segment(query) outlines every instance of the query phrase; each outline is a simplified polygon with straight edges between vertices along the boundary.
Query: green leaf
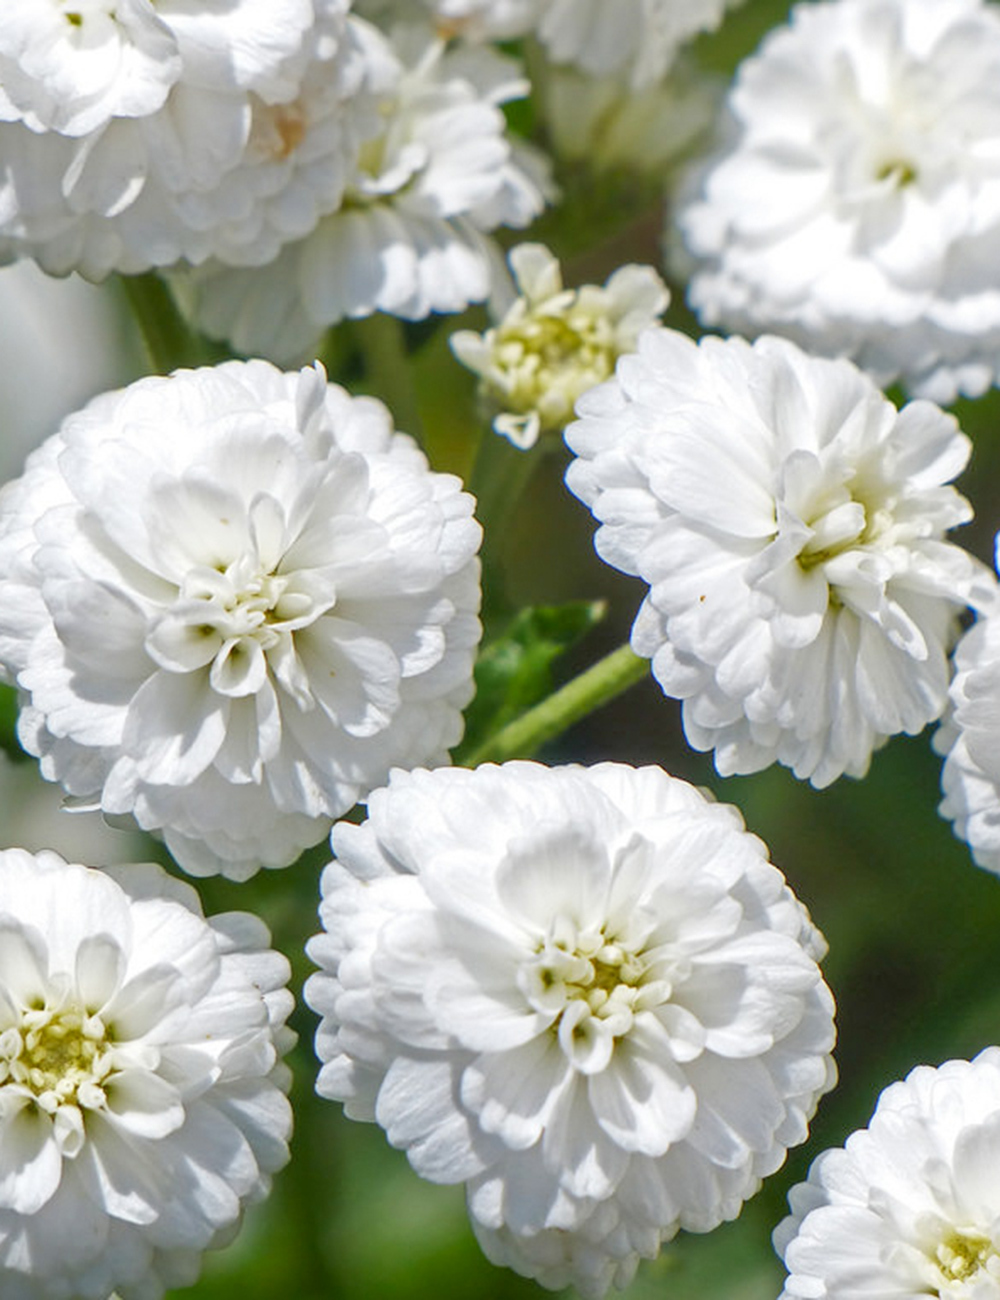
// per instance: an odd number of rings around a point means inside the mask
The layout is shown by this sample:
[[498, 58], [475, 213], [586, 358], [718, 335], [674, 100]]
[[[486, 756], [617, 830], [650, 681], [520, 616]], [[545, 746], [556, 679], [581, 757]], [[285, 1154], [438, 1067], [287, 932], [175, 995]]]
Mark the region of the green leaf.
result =
[[17, 757], [23, 757], [23, 752], [18, 741], [16, 731], [17, 718], [19, 709], [17, 688], [0, 682], [0, 748]]
[[606, 615], [606, 601], [575, 601], [558, 606], [526, 608], [515, 617], [503, 634], [484, 647], [479, 656], [475, 670], [477, 693], [466, 713], [465, 738], [453, 757], [457, 763], [553, 691], [552, 667], [556, 660], [574, 646]]

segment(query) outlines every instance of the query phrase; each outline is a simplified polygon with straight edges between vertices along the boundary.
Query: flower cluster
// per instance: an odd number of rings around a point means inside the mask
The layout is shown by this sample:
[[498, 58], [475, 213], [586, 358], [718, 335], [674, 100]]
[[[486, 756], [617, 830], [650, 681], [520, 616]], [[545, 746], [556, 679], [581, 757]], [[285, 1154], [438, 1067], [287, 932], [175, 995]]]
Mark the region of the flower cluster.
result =
[[[449, 52], [428, 26], [404, 25], [387, 34], [348, 12], [350, 0], [242, 0], [223, 16], [103, 0], [73, 7], [61, 1], [53, 5], [20, 4], [0, 38], [0, 136], [5, 160], [0, 176], [0, 260], [31, 255], [51, 274], [78, 270], [91, 279], [161, 267], [205, 267], [184, 290], [202, 327], [248, 352], [286, 361], [301, 358], [329, 323], [382, 310], [413, 319], [487, 298], [496, 255], [485, 233], [504, 223], [523, 227], [539, 213], [551, 191], [544, 163], [526, 147], [511, 144], [500, 104], [528, 89], [516, 66], [488, 50]], [[230, 23], [241, 31], [238, 45], [231, 42]]]
[[32, 256], [51, 274], [77, 269], [90, 278], [215, 256], [239, 263], [260, 263], [274, 256], [281, 244], [311, 228], [320, 213], [338, 207], [350, 168], [365, 133], [365, 69], [345, 0], [236, 0], [223, 11], [202, 6], [153, 6], [148, 0], [35, 3], [16, 0], [0, 34], [0, 134], [4, 163], [0, 176], [0, 256]]
[[245, 1206], [267, 1194], [271, 1174], [286, 1162], [292, 1115], [284, 1096], [290, 1077], [280, 1058], [295, 1039], [284, 1023], [292, 1005], [286, 960], [270, 949], [264, 924], [244, 912], [203, 919], [195, 892], [151, 865], [103, 871], [67, 864], [55, 854], [8, 850], [0, 856], [0, 1291], [12, 1300], [104, 1300], [114, 1290], [125, 1300], [155, 1300], [166, 1288], [188, 1285], [197, 1277], [202, 1252], [231, 1238]]
[[393, 774], [388, 787], [370, 796], [368, 822], [334, 828], [335, 861], [324, 872], [321, 915], [326, 932], [308, 945], [321, 970], [307, 982], [306, 998], [323, 1017], [317, 1038], [321, 1094], [344, 1101], [350, 1117], [377, 1121], [420, 1173], [435, 1182], [466, 1184], [471, 1221], [488, 1256], [557, 1289], [571, 1282], [589, 1297], [628, 1280], [641, 1256], [652, 1256], [680, 1226], [704, 1232], [738, 1213], [742, 1203], [803, 1137], [818, 1097], [832, 1085], [833, 1003], [815, 962], [825, 946], [757, 839], [744, 831], [738, 814], [657, 769], [608, 764], [589, 769], [510, 765]]
[[992, 597], [994, 585], [987, 570], [944, 535], [971, 517], [970, 505], [947, 483], [963, 468], [971, 448], [953, 419], [928, 402], [913, 402], [899, 412], [852, 363], [811, 358], [789, 342], [767, 336], [752, 346], [737, 338], [694, 341], [661, 328], [640, 337], [638, 353], [622, 359], [614, 380], [584, 396], [566, 438], [578, 458], [567, 471], [567, 483], [600, 520], [596, 546], [604, 561], [650, 584], [632, 631], [632, 648], [648, 658], [665, 693], [682, 699], [685, 735], [696, 749], [713, 750], [721, 774], [756, 771], [778, 760], [817, 786], [866, 772], [873, 750], [895, 733], [917, 733], [945, 711], [949, 678], [948, 654], [963, 606]]
[[638, 175], [659, 186], [679, 160], [709, 137], [721, 97], [721, 87], [690, 60], [682, 58], [672, 67], [668, 78], [636, 89], [624, 77], [611, 75], [596, 77], [566, 65], [551, 67], [537, 89], [536, 99], [544, 115], [546, 137], [555, 155], [595, 173]]
[[795, 7], [789, 26], [775, 31], [740, 69], [730, 99], [733, 141], [704, 171], [699, 190], [679, 216], [696, 267], [689, 298], [703, 321], [749, 332], [776, 330], [822, 354], [851, 356], [884, 383], [899, 378], [913, 391], [940, 401], [983, 393], [1000, 375], [1000, 281], [996, 271], [1000, 241], [1000, 15], [985, 0], [835, 0]]
[[600, 0], [555, 0], [542, 5], [537, 34], [555, 63], [571, 63], [596, 76], [625, 75], [637, 91], [661, 79], [669, 69], [680, 47], [698, 34], [718, 27], [728, 9], [743, 0], [702, 0], [696, 5], [683, 0], [622, 0], [612, 9]]
[[789, 1199], [792, 1213], [775, 1232], [775, 1244], [790, 1271], [780, 1300], [865, 1294], [878, 1297], [931, 1296], [946, 1300], [990, 1300], [1000, 1294], [1000, 1252], [997, 1239], [1000, 1193], [996, 1143], [1000, 1134], [1000, 1049], [994, 1047], [981, 1052], [973, 1061], [952, 1060], [937, 1069], [921, 1066], [883, 1092], [868, 1127], [851, 1135], [843, 1149], [827, 1151], [814, 1162], [807, 1182], [793, 1189]]
[[478, 528], [458, 479], [432, 472], [409, 439], [394, 432], [388, 410], [372, 399], [352, 399], [316, 369], [285, 375], [265, 362], [236, 363], [146, 380], [99, 398], [72, 418], [30, 459], [25, 475], [0, 493], [0, 662], [24, 694], [19, 736], [70, 795], [163, 835], [173, 855], [190, 872], [245, 878], [259, 867], [289, 864], [397, 763], [443, 762], [461, 734], [461, 710], [472, 693], [471, 669], [479, 634]]
[[[178, 872], [242, 883], [331, 837], [305, 999], [318, 1015], [316, 1092], [383, 1132], [424, 1179], [460, 1190], [484, 1256], [544, 1285], [600, 1300], [682, 1230], [702, 1234], [733, 1218], [806, 1135], [819, 1100], [834, 1084], [834, 999], [820, 972], [826, 941], [738, 811], [658, 767], [487, 761], [534, 753], [647, 672], [679, 702], [685, 737], [726, 776], [782, 763], [817, 787], [865, 774], [878, 747], [937, 720], [946, 816], [980, 865], [1000, 875], [1000, 583], [948, 534], [973, 514], [953, 484], [971, 453], [957, 420], [935, 404], [1000, 383], [1000, 12], [987, 0], [818, 0], [797, 6], [740, 69], [718, 132], [719, 85], [698, 35], [717, 28], [736, 0], [8, 0], [0, 18], [0, 263], [38, 262], [12, 269], [8, 371], [24, 356], [31, 275], [120, 274], [157, 374], [104, 393], [64, 420], [0, 492], [0, 693], [20, 711], [0, 723], [0, 908], [0, 1299], [154, 1300], [197, 1279], [205, 1251], [227, 1244], [290, 1154], [290, 965], [249, 911], [206, 917], [192, 885], [141, 858], [161, 839]], [[816, 1161], [773, 1239], [790, 1271], [781, 1300], [1000, 1300], [1000, 1046], [969, 1060], [919, 1068], [884, 1092], [869, 1126]], [[647, 588], [630, 641], [550, 694], [550, 669], [600, 604], [548, 605], [508, 616], [503, 528], [547, 434], [569, 443], [568, 487], [595, 515], [597, 554]], [[108, 289], [78, 285], [46, 343], [73, 356], [39, 398], [39, 373], [25, 365], [26, 443], [45, 413], [138, 372], [131, 339], [111, 345]], [[659, 233], [662, 209], [632, 213], [702, 136], [715, 141], [684, 175], [666, 243], [703, 321], [759, 336], [695, 339], [663, 326], [671, 297], [659, 272], [611, 253]], [[450, 350], [477, 377], [479, 411], [525, 455], [468, 439], [471, 399], [434, 428], [452, 358], [429, 317], [488, 302], [490, 328], [453, 332]], [[556, 173], [577, 211], [545, 236], [608, 278], [571, 289], [545, 243], [516, 244], [504, 269], [496, 230], [527, 228], [558, 195]], [[283, 932], [306, 934], [309, 859], [270, 883]], [[483, 611], [475, 498], [432, 466], [469, 463], [493, 542]], [[382, 312], [422, 326], [328, 330]], [[376, 397], [381, 381], [400, 396], [411, 438]], [[898, 379], [918, 397], [900, 409], [875, 386]], [[494, 639], [477, 665], [482, 616]], [[92, 353], [117, 353], [97, 380]]]
[[183, 279], [180, 287], [201, 327], [212, 336], [228, 338], [240, 350], [288, 363], [312, 348], [328, 325], [380, 311], [407, 319], [421, 319], [433, 312], [454, 312], [489, 296], [498, 254], [485, 233], [502, 224], [522, 228], [538, 215], [551, 191], [545, 166], [533, 152], [508, 140], [502, 104], [528, 90], [517, 65], [487, 49], [451, 49], [420, 26], [395, 29], [391, 41], [374, 27], [355, 22], [378, 105], [378, 126], [366, 141], [347, 182], [342, 204], [297, 240], [289, 242], [267, 268], [237, 269], [215, 259]]
[[510, 251], [509, 262], [517, 294], [495, 326], [482, 335], [464, 330], [451, 335], [451, 348], [461, 362], [480, 376], [482, 394], [489, 404], [502, 410], [493, 420], [493, 428], [523, 450], [533, 446], [542, 432], [560, 432], [572, 419], [576, 400], [586, 391], [610, 377], [619, 356], [633, 348], [641, 330], [658, 322], [669, 301], [669, 292], [654, 269], [630, 264], [615, 272], [604, 287], [588, 285], [572, 290], [564, 290], [559, 263], [544, 245], [522, 244]]
[[[681, 46], [702, 32], [717, 29], [727, 10], [743, 0], [701, 0], [695, 5], [683, 0], [617, 0], [612, 8], [600, 0], [422, 0], [445, 32], [474, 40], [503, 39], [535, 33], [553, 63], [573, 65], [594, 76], [623, 75], [637, 91], [663, 78]], [[405, 7], [410, 0], [369, 0], [377, 12], [388, 6]]]
[[[458, 36], [471, 41], [507, 40], [522, 36], [529, 32], [537, 21], [540, 0], [419, 0], [432, 19], [437, 30], [444, 36]], [[357, 0], [357, 8], [384, 23], [412, 12], [413, 6], [409, 0]]]

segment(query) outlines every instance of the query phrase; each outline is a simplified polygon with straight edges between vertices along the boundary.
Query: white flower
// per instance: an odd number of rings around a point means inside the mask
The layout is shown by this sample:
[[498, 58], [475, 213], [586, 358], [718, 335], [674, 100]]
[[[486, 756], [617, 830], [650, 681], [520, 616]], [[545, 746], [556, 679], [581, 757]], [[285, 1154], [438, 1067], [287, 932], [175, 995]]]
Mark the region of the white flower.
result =
[[[421, 0], [431, 12], [442, 35], [477, 41], [510, 39], [534, 33], [553, 63], [578, 67], [593, 76], [622, 76], [634, 90], [642, 90], [662, 79], [674, 61], [680, 47], [701, 33], [719, 28], [727, 10], [743, 0], [614, 0], [613, 5], [604, 0]], [[401, 14], [411, 6], [411, 0], [362, 0], [358, 8], [385, 22], [385, 12]]]
[[325, 931], [307, 949], [322, 970], [307, 981], [306, 999], [323, 1016], [317, 1037], [320, 1094], [345, 1102], [349, 1117], [377, 1121], [420, 1174], [437, 1183], [465, 1183], [472, 1224], [487, 1255], [556, 1289], [571, 1282], [587, 1296], [599, 1296], [682, 1227], [703, 1232], [738, 1214], [742, 1202], [783, 1162], [787, 1146], [801, 1142], [818, 1097], [832, 1085], [833, 1001], [815, 963], [825, 946], [756, 837], [746, 833], [736, 809], [715, 803], [659, 769], [610, 764], [554, 769], [517, 761], [498, 767], [393, 773], [388, 787], [370, 795], [368, 822], [333, 829], [334, 861], [324, 871], [321, 915]]
[[935, 748], [946, 756], [942, 773], [943, 800], [938, 811], [954, 823], [955, 833], [969, 844], [978, 866], [1000, 873], [1000, 732], [997, 727], [997, 711], [1000, 706], [1000, 598], [981, 608], [977, 622], [964, 634], [954, 653], [955, 673], [950, 692], [950, 709], [935, 738]]
[[[537, 22], [541, 0], [420, 0], [433, 17], [437, 30], [445, 37], [459, 36], [468, 40], [510, 40], [527, 34]], [[412, 15], [412, 0], [357, 0], [356, 8], [384, 26], [392, 21], [393, 14], [397, 19]]]
[[326, 385], [320, 368], [285, 375], [263, 362], [233, 363], [140, 382], [94, 400], [42, 446], [0, 500], [0, 662], [22, 688], [21, 741], [74, 798], [161, 834], [186, 870], [244, 878], [263, 865], [285, 866], [397, 763], [442, 763], [462, 732], [460, 710], [472, 695], [472, 663], [479, 635], [478, 528], [458, 479], [432, 472], [409, 438], [396, 434], [383, 404]]
[[501, 104], [527, 92], [516, 65], [484, 48], [450, 49], [425, 28], [396, 29], [391, 42], [374, 28], [357, 21], [354, 31], [363, 35], [369, 77], [378, 94], [382, 129], [366, 142], [340, 208], [323, 219], [305, 239], [287, 245], [269, 266], [249, 273], [211, 262], [180, 283], [200, 326], [212, 336], [228, 338], [238, 349], [289, 363], [311, 348], [326, 327], [344, 318], [359, 318], [381, 311], [414, 321], [435, 312], [457, 312], [489, 295], [499, 254], [484, 233], [501, 224], [523, 228], [541, 211], [549, 191], [547, 173], [534, 154], [508, 139]]
[[717, 29], [729, 8], [742, 0], [626, 0], [609, 5], [605, 0], [551, 0], [541, 6], [538, 35], [550, 58], [557, 63], [571, 63], [596, 76], [627, 75], [635, 89], [641, 89], [662, 78], [674, 60], [680, 46], [702, 32]]
[[790, 1196], [791, 1215], [775, 1230], [774, 1241], [790, 1272], [780, 1300], [840, 1300], [863, 1295], [878, 1299], [936, 1297], [940, 1300], [997, 1300], [1000, 1286], [1000, 1049], [990, 1046], [972, 1061], [950, 1060], [939, 1068], [921, 1066], [883, 1091], [868, 1127], [852, 1134], [842, 1149], [828, 1150], [813, 1163], [808, 1181], [794, 1188]]
[[361, 50], [355, 40], [347, 0], [235, 0], [217, 13], [202, 6], [152, 5], [149, 0], [12, 0], [14, 12], [0, 34], [0, 146], [0, 259], [32, 256], [51, 274], [78, 270], [91, 279], [216, 256], [241, 265], [271, 260], [284, 242], [301, 237], [338, 205], [364, 136], [375, 127]]
[[680, 215], [681, 228], [697, 264], [689, 299], [705, 323], [747, 331], [776, 330], [825, 355], [849, 355], [883, 383], [899, 378], [917, 394], [947, 403], [960, 391], [977, 396], [995, 381], [1000, 361], [1000, 14], [984, 0], [839, 0], [797, 6], [787, 27], [774, 32], [741, 68], [730, 100], [734, 138], [724, 154], [706, 169], [702, 191]]
[[544, 120], [546, 135], [555, 154], [597, 172], [622, 170], [646, 176], [662, 186], [664, 174], [680, 157], [710, 132], [721, 98], [721, 84], [690, 61], [681, 60], [672, 68], [670, 77], [636, 90], [621, 76], [594, 77], [567, 65], [548, 67], [536, 89]]
[[115, 1289], [124, 1300], [156, 1300], [167, 1288], [190, 1285], [199, 1274], [201, 1252], [232, 1239], [244, 1206], [267, 1195], [271, 1174], [286, 1162], [291, 1115], [285, 1096], [290, 1076], [279, 1058], [295, 1039], [284, 1023], [292, 1005], [286, 959], [271, 950], [263, 923], [243, 912], [204, 919], [195, 892], [150, 864], [100, 871], [65, 863], [58, 855], [13, 849], [0, 853], [0, 1291], [7, 1300], [104, 1300]]
[[684, 732], [695, 749], [714, 749], [717, 769], [724, 775], [755, 771], [777, 760], [822, 787], [843, 774], [864, 775], [873, 750], [899, 731], [914, 734], [944, 712], [949, 678], [947, 655], [962, 606], [993, 591], [986, 569], [943, 536], [971, 517], [971, 507], [948, 483], [966, 464], [970, 447], [953, 419], [928, 402], [912, 402], [899, 412], [851, 362], [813, 359], [783, 340], [704, 339], [699, 346], [677, 332], [659, 329], [641, 335], [638, 354], [621, 359], [615, 380], [585, 396], [565, 437], [579, 458], [567, 472], [567, 483], [601, 521], [595, 544], [605, 562], [645, 580], [650, 588], [631, 633], [635, 652], [652, 659], [652, 671], [667, 694], [683, 699]]
[[449, 342], [458, 360], [481, 376], [481, 391], [491, 406], [502, 408], [492, 423], [495, 430], [523, 449], [533, 447], [541, 432], [561, 431], [573, 417], [574, 403], [584, 392], [609, 378], [620, 354], [632, 350], [642, 329], [657, 323], [669, 303], [669, 292], [654, 269], [631, 264], [618, 269], [603, 287], [587, 285], [571, 290], [564, 289], [559, 261], [541, 244], [521, 244], [512, 249], [508, 258], [517, 294], [494, 327], [482, 335], [469, 330], [453, 333]]
[[0, 119], [25, 122], [35, 132], [51, 130], [70, 136], [82, 136], [107, 124], [114, 117], [143, 117], [160, 109], [182, 72], [182, 59], [171, 31], [147, 0], [46, 0], [7, 0], [0, 36]]

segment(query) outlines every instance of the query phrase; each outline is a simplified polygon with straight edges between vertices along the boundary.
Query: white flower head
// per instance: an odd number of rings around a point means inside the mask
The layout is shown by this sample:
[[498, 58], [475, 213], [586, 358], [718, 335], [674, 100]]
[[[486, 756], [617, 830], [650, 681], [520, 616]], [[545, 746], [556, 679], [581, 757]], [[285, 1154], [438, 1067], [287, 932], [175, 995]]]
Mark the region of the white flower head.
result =
[[105, 126], [113, 117], [136, 118], [159, 111], [182, 72], [182, 59], [175, 38], [148, 0], [79, 0], [8, 0], [0, 33], [0, 120], [21, 121], [37, 133], [50, 130], [75, 138]]
[[728, 9], [743, 0], [636, 0], [618, 0], [611, 6], [603, 0], [550, 0], [540, 5], [538, 35], [553, 63], [570, 63], [595, 76], [626, 76], [635, 90], [641, 90], [664, 78], [681, 47], [701, 32], [718, 29]]
[[[576, 67], [595, 77], [619, 76], [634, 90], [641, 91], [661, 80], [671, 67], [680, 48], [700, 33], [717, 29], [728, 10], [743, 0], [615, 0], [612, 5], [603, 0], [421, 0], [431, 12], [441, 35], [475, 41], [510, 39], [534, 33], [553, 64]], [[361, 0], [359, 8], [385, 22], [385, 12], [400, 14], [412, 9], [411, 0]]]
[[789, 26], [776, 30], [741, 68], [731, 95], [732, 141], [705, 169], [698, 194], [680, 214], [680, 226], [696, 265], [688, 296], [703, 321], [754, 334], [765, 329], [790, 336], [817, 353], [850, 356], [883, 383], [900, 378], [913, 393], [947, 403], [960, 391], [977, 396], [993, 383], [1000, 368], [1000, 124], [1000, 14], [983, 0], [836, 0], [794, 8]]
[[288, 241], [300, 238], [340, 202], [373, 109], [365, 85], [364, 59], [354, 36], [347, 0], [235, 0], [219, 11], [203, 5], [152, 4], [150, 0], [9, 0], [0, 39], [0, 259], [32, 256], [52, 275], [76, 269], [91, 279], [215, 256], [242, 266], [267, 261]]
[[586, 285], [576, 289], [564, 289], [559, 262], [544, 245], [523, 243], [511, 250], [508, 258], [517, 294], [495, 326], [481, 335], [469, 330], [453, 333], [450, 344], [458, 360], [480, 376], [482, 394], [490, 405], [502, 409], [493, 422], [494, 429], [523, 450], [533, 446], [542, 432], [560, 432], [573, 417], [575, 402], [584, 392], [609, 378], [620, 355], [633, 349], [640, 331], [658, 322], [669, 302], [669, 293], [660, 276], [651, 268], [631, 264], [618, 269], [603, 286]]
[[782, 339], [703, 339], [699, 346], [680, 333], [658, 328], [641, 335], [638, 353], [620, 360], [615, 380], [585, 396], [565, 437], [578, 458], [567, 471], [567, 483], [601, 522], [595, 546], [605, 562], [650, 584], [632, 631], [632, 648], [652, 660], [652, 671], [667, 694], [683, 700], [683, 727], [691, 745], [714, 752], [717, 769], [725, 775], [755, 771], [778, 760], [820, 788], [842, 775], [863, 776], [873, 751], [896, 733], [914, 734], [941, 715], [948, 699], [948, 653], [963, 606], [987, 597], [995, 586], [987, 570], [944, 535], [971, 518], [971, 507], [948, 483], [964, 467], [971, 447], [953, 419], [925, 400], [896, 409], [851, 362], [814, 359]]
[[950, 708], [935, 738], [935, 748], [945, 756], [942, 774], [943, 799], [938, 811], [953, 823], [956, 835], [968, 843], [977, 865], [1000, 874], [1000, 748], [996, 714], [1000, 703], [1000, 600], [994, 600], [981, 609], [976, 623], [963, 635], [954, 652], [954, 676], [950, 690]]
[[345, 1102], [349, 1117], [378, 1122], [420, 1175], [439, 1183], [465, 1183], [473, 1227], [488, 1256], [557, 1289], [571, 1282], [589, 1297], [623, 1282], [680, 1227], [703, 1232], [732, 1217], [805, 1132], [819, 1096], [832, 1085], [833, 1001], [816, 965], [824, 942], [735, 809], [715, 803], [659, 769], [606, 764], [589, 769], [514, 762], [498, 767], [393, 773], [387, 788], [372, 793], [367, 823], [333, 830], [334, 861], [323, 873], [323, 933], [307, 949], [322, 970], [307, 981], [306, 999], [323, 1016], [317, 1037], [320, 1094]]
[[536, 89], [549, 142], [555, 155], [581, 165], [596, 173], [622, 171], [645, 176], [661, 187], [665, 173], [708, 136], [716, 116], [724, 83], [701, 70], [693, 61], [680, 59], [673, 67], [669, 77], [637, 90], [622, 76], [593, 76], [566, 64], [548, 67]]
[[479, 635], [479, 527], [457, 478], [432, 472], [410, 439], [395, 432], [385, 406], [326, 384], [320, 367], [286, 375], [264, 362], [234, 363], [145, 380], [93, 400], [30, 458], [25, 475], [0, 493], [0, 662], [22, 690], [21, 740], [71, 796], [161, 835], [186, 870], [245, 878], [262, 865], [285, 866], [399, 763], [442, 763], [462, 733], [461, 709], [472, 695], [472, 664]]
[[808, 1180], [790, 1193], [791, 1214], [775, 1231], [774, 1242], [790, 1273], [780, 1300], [865, 1295], [875, 1297], [936, 1297], [940, 1300], [996, 1300], [1000, 1289], [1000, 1048], [990, 1047], [970, 1061], [952, 1060], [937, 1068], [921, 1066], [883, 1091], [868, 1127], [851, 1134], [843, 1148], [825, 1151], [813, 1164]]
[[[495, 40], [510, 40], [527, 34], [537, 22], [540, 0], [420, 0], [432, 19], [439, 34], [446, 38], [460, 37], [472, 41]], [[356, 7], [358, 12], [369, 15], [384, 27], [391, 25], [392, 19], [412, 18], [413, 6], [410, 0], [357, 0]]]
[[285, 1163], [292, 1116], [284, 1095], [291, 1077], [279, 1058], [295, 1040], [284, 1022], [292, 1006], [286, 959], [268, 948], [269, 936], [261, 921], [241, 912], [204, 919], [195, 892], [148, 863], [103, 871], [67, 863], [54, 853], [0, 852], [0, 1289], [6, 1300], [104, 1300], [114, 1290], [125, 1300], [155, 1300], [168, 1288], [190, 1285], [199, 1274], [201, 1252], [231, 1240], [244, 1206], [267, 1195], [271, 1174]]
[[228, 338], [238, 349], [288, 362], [310, 349], [328, 326], [346, 318], [363, 318], [379, 310], [412, 321], [436, 312], [456, 312], [489, 296], [500, 254], [486, 233], [501, 225], [524, 228], [540, 213], [551, 190], [546, 166], [532, 150], [509, 139], [501, 104], [524, 95], [529, 87], [516, 64], [485, 48], [450, 48], [427, 27], [408, 25], [393, 30], [390, 38], [358, 20], [353, 30], [363, 44], [371, 89], [378, 102], [379, 127], [366, 141], [347, 183], [343, 204], [323, 219], [305, 238], [288, 244], [268, 267], [249, 272], [210, 262], [181, 284], [200, 326], [212, 336]]

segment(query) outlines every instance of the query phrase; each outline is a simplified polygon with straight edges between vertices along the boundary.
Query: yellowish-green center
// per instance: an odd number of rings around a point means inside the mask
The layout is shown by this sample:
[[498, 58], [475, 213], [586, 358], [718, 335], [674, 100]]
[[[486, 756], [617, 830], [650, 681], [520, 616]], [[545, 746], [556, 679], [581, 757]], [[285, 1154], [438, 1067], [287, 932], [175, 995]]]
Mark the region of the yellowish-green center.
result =
[[949, 1282], [966, 1282], [985, 1266], [990, 1258], [996, 1254], [991, 1240], [982, 1234], [954, 1231], [946, 1236], [936, 1249], [935, 1260], [944, 1278]]
[[618, 354], [612, 329], [602, 318], [571, 311], [568, 316], [532, 314], [516, 322], [505, 324], [498, 332], [495, 347], [495, 361], [502, 378], [502, 386], [487, 385], [508, 409], [522, 413], [538, 411], [543, 429], [561, 428], [572, 419], [574, 404], [581, 394], [612, 376]]
[[594, 1012], [606, 1004], [612, 994], [621, 989], [623, 997], [626, 990], [633, 991], [639, 986], [644, 968], [643, 964], [613, 944], [605, 944], [598, 953], [588, 958], [581, 955], [581, 964], [584, 968], [579, 978], [566, 980], [567, 997], [579, 997], [587, 1001]]
[[42, 1109], [50, 1112], [65, 1104], [93, 1107], [104, 1101], [101, 1085], [112, 1069], [108, 1032], [100, 1017], [88, 1015], [81, 1006], [65, 1005], [57, 1009], [42, 1007], [24, 1012], [20, 1025], [0, 1033], [0, 1088], [14, 1085], [32, 1092]]
[[850, 550], [870, 545], [890, 531], [894, 525], [894, 518], [890, 503], [880, 499], [877, 493], [866, 492], [855, 482], [849, 491], [844, 485], [830, 493], [803, 516], [813, 533], [796, 557], [800, 567], [807, 572]]
[[652, 979], [648, 963], [641, 952], [635, 951], [601, 933], [577, 934], [568, 939], [551, 936], [539, 946], [532, 967], [531, 981], [541, 1000], [550, 1009], [564, 1008], [575, 1002], [585, 1003], [589, 1013], [602, 1019], [621, 1015], [630, 1025], [632, 1015], [640, 1010], [663, 1001], [670, 993], [660, 980]]
[[913, 184], [917, 179], [918, 174], [915, 167], [909, 162], [904, 159], [890, 159], [883, 162], [876, 172], [876, 180], [881, 181], [890, 181], [895, 189], [903, 189]]

